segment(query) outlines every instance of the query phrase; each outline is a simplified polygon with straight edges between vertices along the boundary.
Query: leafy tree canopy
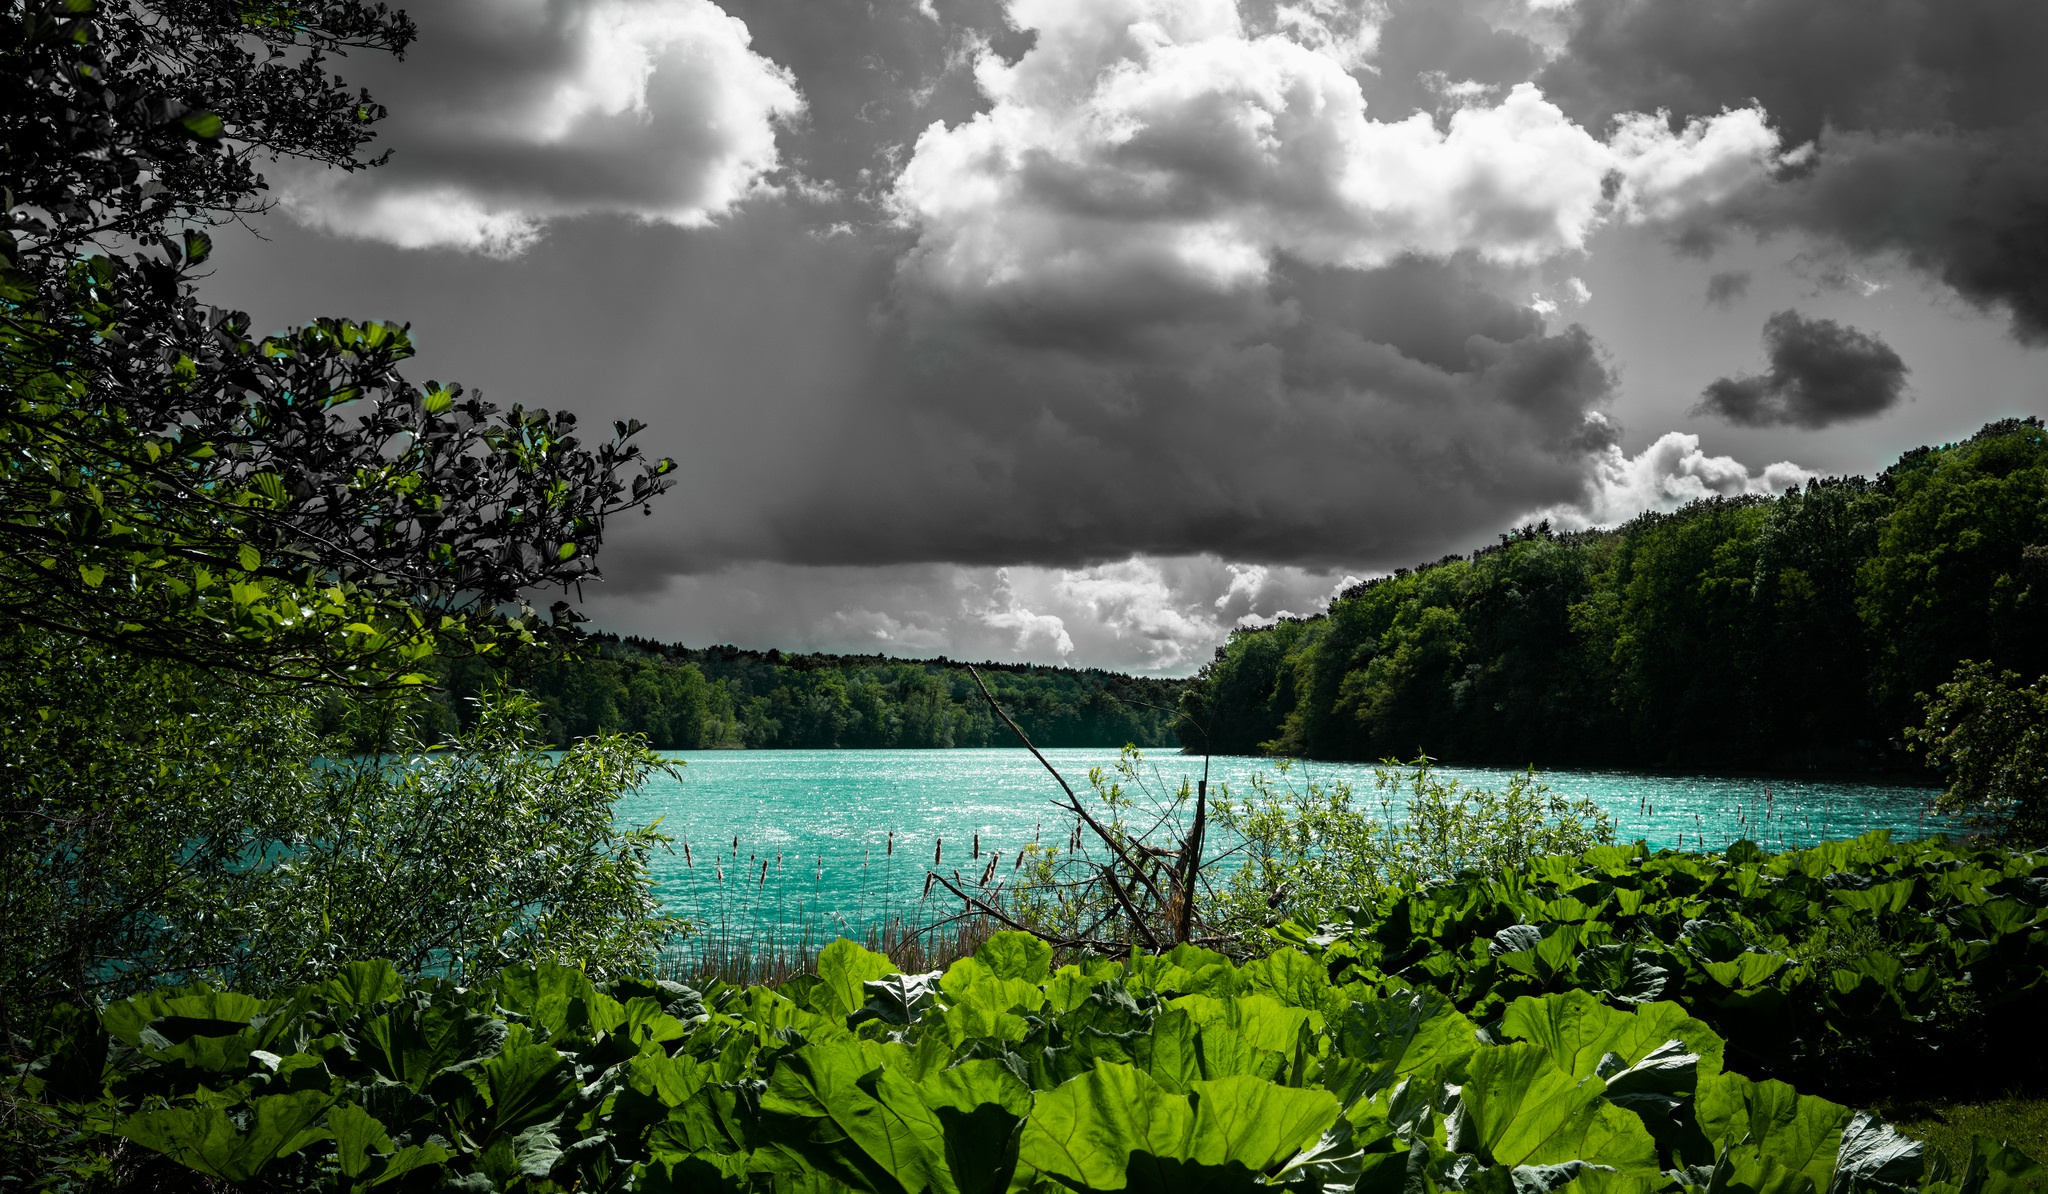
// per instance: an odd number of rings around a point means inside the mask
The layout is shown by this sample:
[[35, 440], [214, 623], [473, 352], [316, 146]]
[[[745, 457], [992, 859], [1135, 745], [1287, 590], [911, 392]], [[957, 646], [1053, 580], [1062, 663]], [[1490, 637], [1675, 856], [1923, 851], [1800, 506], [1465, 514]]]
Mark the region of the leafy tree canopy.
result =
[[[332, 57], [348, 50], [401, 53], [414, 35], [404, 14], [359, 0], [286, 5], [258, 0], [13, 0], [0, 54], [0, 448], [0, 613], [16, 622], [194, 663], [259, 684], [323, 682], [362, 688], [420, 681], [419, 663], [439, 646], [483, 649], [542, 629], [531, 610], [508, 622], [494, 612], [531, 590], [592, 580], [605, 520], [666, 490], [672, 461], [642, 458], [633, 421], [586, 445], [570, 413], [495, 407], [458, 385], [414, 384], [399, 371], [414, 350], [406, 326], [325, 318], [272, 336], [253, 335], [247, 315], [202, 304], [194, 283], [212, 247], [205, 228], [264, 209], [259, 158], [291, 157], [349, 171], [378, 163], [364, 153], [383, 109], [329, 72]], [[575, 616], [557, 601], [554, 622]]]

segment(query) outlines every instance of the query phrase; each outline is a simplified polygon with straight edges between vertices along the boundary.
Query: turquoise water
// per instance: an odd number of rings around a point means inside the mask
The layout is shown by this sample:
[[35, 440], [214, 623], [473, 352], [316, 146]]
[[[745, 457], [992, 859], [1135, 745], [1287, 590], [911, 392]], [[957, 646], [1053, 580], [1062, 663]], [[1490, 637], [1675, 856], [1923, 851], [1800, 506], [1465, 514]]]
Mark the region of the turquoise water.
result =
[[[1050, 803], [1060, 792], [1046, 771], [1022, 749], [673, 752], [668, 757], [684, 764], [677, 777], [659, 777], [619, 803], [621, 819], [640, 824], [658, 818], [677, 846], [652, 864], [659, 894], [668, 910], [700, 924], [792, 928], [807, 923], [832, 932], [853, 930], [899, 913], [913, 920], [939, 909], [921, 901], [924, 873], [938, 845], [944, 873], [980, 871], [993, 851], [1007, 869], [1020, 847], [1041, 833], [1049, 843], [1064, 839], [1073, 820]], [[1785, 849], [1882, 828], [1915, 837], [1953, 827], [1927, 814], [1933, 790], [1895, 785], [1589, 771], [1552, 771], [1541, 778], [1559, 793], [1591, 798], [1616, 820], [1619, 841], [1646, 840], [1651, 847], [1719, 848], [1743, 836]], [[1372, 765], [1321, 763], [1298, 766], [1290, 779], [1351, 782], [1361, 805], [1377, 805]], [[1212, 787], [1245, 794], [1254, 771], [1273, 775], [1273, 759], [1221, 756], [1210, 761]], [[1115, 750], [1065, 749], [1045, 753], [1086, 799], [1088, 768], [1115, 764]], [[1201, 759], [1160, 752], [1145, 760], [1152, 788], [1168, 792], [1200, 772]], [[1447, 767], [1442, 773], [1477, 786], [1499, 786], [1511, 772]], [[976, 834], [982, 856], [973, 861]]]

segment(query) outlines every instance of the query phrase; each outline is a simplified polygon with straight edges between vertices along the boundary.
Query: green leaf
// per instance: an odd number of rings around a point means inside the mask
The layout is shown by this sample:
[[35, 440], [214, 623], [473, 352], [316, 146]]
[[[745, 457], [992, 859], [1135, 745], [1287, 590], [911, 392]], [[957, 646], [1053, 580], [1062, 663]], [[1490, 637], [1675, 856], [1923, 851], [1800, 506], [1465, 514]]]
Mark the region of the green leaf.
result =
[[985, 966], [1000, 980], [1015, 980], [1035, 985], [1044, 983], [1049, 976], [1052, 947], [1034, 935], [1015, 931], [1004, 931], [994, 935], [976, 950], [974, 957]]
[[276, 1159], [332, 1134], [324, 1127], [313, 1127], [334, 1100], [325, 1090], [309, 1090], [290, 1094], [258, 1097], [250, 1101], [248, 1131], [239, 1132], [225, 1110], [216, 1107], [178, 1108], [142, 1113], [124, 1121], [115, 1129], [120, 1135], [169, 1156], [200, 1172], [232, 1181], [250, 1181]]
[[1235, 1162], [1254, 1172], [1265, 1172], [1314, 1144], [1335, 1123], [1340, 1110], [1338, 1100], [1325, 1090], [1288, 1088], [1247, 1076], [1195, 1082], [1192, 1159], [1204, 1165], [1221, 1166]]
[[1038, 1093], [1019, 1139], [1019, 1163], [1085, 1191], [1125, 1189], [1135, 1153], [1155, 1158], [1183, 1158], [1195, 1118], [1188, 1099], [1170, 1093], [1146, 1075], [1124, 1064], [1104, 1063], [1052, 1090]]
[[211, 237], [203, 231], [195, 229], [186, 229], [182, 234], [184, 255], [188, 266], [197, 266], [206, 261], [212, 252], [213, 244]]
[[560, 1111], [579, 1086], [575, 1067], [554, 1048], [544, 1043], [510, 1047], [498, 1056], [485, 1059], [480, 1068], [490, 1094], [493, 1123], [497, 1132], [513, 1131], [547, 1121]]
[[[923, 1079], [915, 1089], [942, 1126], [945, 1164], [961, 1194], [1001, 1194], [1008, 1187], [1018, 1159], [1018, 1128], [1032, 1108], [1032, 1092], [1007, 1066], [991, 1059], [971, 1060]], [[879, 1091], [884, 1100], [890, 1099], [893, 1086]]]
[[907, 1079], [875, 1065], [855, 1040], [825, 1045], [803, 1046], [784, 1056], [771, 1075], [760, 1104], [764, 1117], [781, 1117], [793, 1141], [859, 1180], [868, 1170], [886, 1174], [911, 1194], [931, 1188], [950, 1194], [956, 1189], [944, 1164], [944, 1127]]
[[1832, 1177], [1843, 1134], [1853, 1115], [1849, 1109], [1817, 1097], [1799, 1095], [1790, 1085], [1776, 1081], [1753, 1082], [1738, 1075], [1725, 1073], [1701, 1080], [1695, 1102], [1695, 1117], [1707, 1140], [1720, 1150], [1740, 1156], [1765, 1156], [1808, 1178], [1817, 1190], [1827, 1190]]
[[1868, 1191], [1893, 1191], [1899, 1194], [1918, 1190], [1925, 1165], [1924, 1144], [1903, 1135], [1868, 1112], [1857, 1112], [1843, 1132], [1829, 1194], [1863, 1194]]
[[222, 136], [224, 129], [223, 122], [217, 114], [210, 112], [195, 112], [182, 117], [179, 122], [182, 127], [193, 136], [203, 140], [217, 140]]
[[1603, 1081], [1593, 1077], [1578, 1080], [1555, 1065], [1542, 1045], [1512, 1044], [1475, 1052], [1459, 1097], [1465, 1119], [1458, 1148], [1471, 1150], [1504, 1166], [1542, 1165], [1582, 1159], [1626, 1173], [1648, 1176], [1659, 1172], [1656, 1144], [1637, 1116], [1605, 1101]]
[[238, 562], [242, 570], [246, 572], [254, 572], [261, 567], [262, 559], [260, 552], [252, 546], [245, 544], [238, 549]]
[[897, 967], [885, 956], [871, 952], [843, 937], [827, 945], [818, 955], [816, 966], [817, 974], [824, 984], [822, 992], [831, 1006], [816, 1006], [816, 1011], [842, 1020], [860, 1010], [867, 1002], [864, 984], [898, 973]]
[[1587, 991], [1575, 990], [1560, 994], [1515, 999], [1502, 1018], [1501, 1032], [1506, 1038], [1541, 1045], [1556, 1066], [1576, 1079], [1595, 1076], [1605, 1055], [1617, 1054], [1630, 1066], [1669, 1041], [1677, 1040], [1699, 1056], [1702, 1074], [1719, 1073], [1725, 1045], [1706, 1024], [1690, 1016], [1681, 1005], [1668, 1002], [1640, 1005], [1633, 1013], [1611, 1009]]
[[404, 990], [404, 982], [391, 962], [380, 960], [347, 963], [338, 974], [321, 984], [320, 991], [329, 1001], [360, 1006], [391, 1001], [400, 997]]

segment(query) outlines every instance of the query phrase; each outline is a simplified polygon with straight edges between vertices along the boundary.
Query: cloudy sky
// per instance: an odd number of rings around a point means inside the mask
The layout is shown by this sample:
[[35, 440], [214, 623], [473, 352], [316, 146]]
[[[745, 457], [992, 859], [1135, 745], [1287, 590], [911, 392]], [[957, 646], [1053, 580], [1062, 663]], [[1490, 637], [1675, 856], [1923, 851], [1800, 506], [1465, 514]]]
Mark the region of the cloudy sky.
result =
[[480, 387], [489, 399], [646, 421], [648, 450], [678, 459], [680, 482], [653, 512], [613, 526], [587, 607], [600, 627], [687, 643], [1037, 660], [1187, 674], [1241, 621], [1316, 610], [1349, 579], [1466, 550], [1532, 518], [1599, 526], [1711, 493], [1774, 492], [1815, 473], [1872, 472], [1909, 447], [1961, 437], [1989, 419], [2048, 410], [2048, 7], [2035, 0], [495, 0], [419, 0], [419, 41], [402, 63], [354, 56], [341, 69], [388, 107], [385, 168], [345, 175], [270, 168], [277, 208], [247, 235], [224, 237], [210, 296], [277, 328], [324, 314], [409, 321], [424, 348], [415, 374]]

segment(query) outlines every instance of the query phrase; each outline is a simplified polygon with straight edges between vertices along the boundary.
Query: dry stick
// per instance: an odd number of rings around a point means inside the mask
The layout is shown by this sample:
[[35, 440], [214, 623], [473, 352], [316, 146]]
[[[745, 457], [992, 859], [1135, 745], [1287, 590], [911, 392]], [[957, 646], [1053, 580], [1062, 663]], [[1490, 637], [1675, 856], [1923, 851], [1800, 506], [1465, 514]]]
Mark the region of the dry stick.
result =
[[1200, 856], [1206, 825], [1206, 795], [1207, 775], [1197, 783], [1197, 804], [1193, 825], [1184, 844], [1182, 853], [1175, 866], [1175, 880], [1180, 900], [1176, 929], [1176, 940], [1183, 942], [1188, 941], [1192, 935], [1196, 880], [1201, 866]]
[[1150, 946], [1155, 952], [1161, 949], [1161, 945], [1156, 935], [1146, 923], [1118, 883], [1111, 868], [1104, 866], [1100, 870], [1103, 879], [1111, 893], [1128, 914], [1133, 924], [1144, 937]]
[[1000, 921], [1014, 929], [1032, 934], [1052, 944], [1070, 947], [1085, 943], [1052, 937], [1037, 930], [1032, 929], [984, 902], [977, 899], [936, 871], [928, 870], [927, 890], [932, 880], [944, 886], [973, 908]]
[[995, 699], [974, 667], [967, 664], [967, 669], [995, 713], [1061, 786], [1068, 798], [1068, 807], [1116, 854], [1118, 858], [1149, 890], [1151, 895], [1163, 907], [1166, 902], [1165, 897], [1130, 857], [1121, 844], [1087, 811], [1064, 778], [1043, 755]]

